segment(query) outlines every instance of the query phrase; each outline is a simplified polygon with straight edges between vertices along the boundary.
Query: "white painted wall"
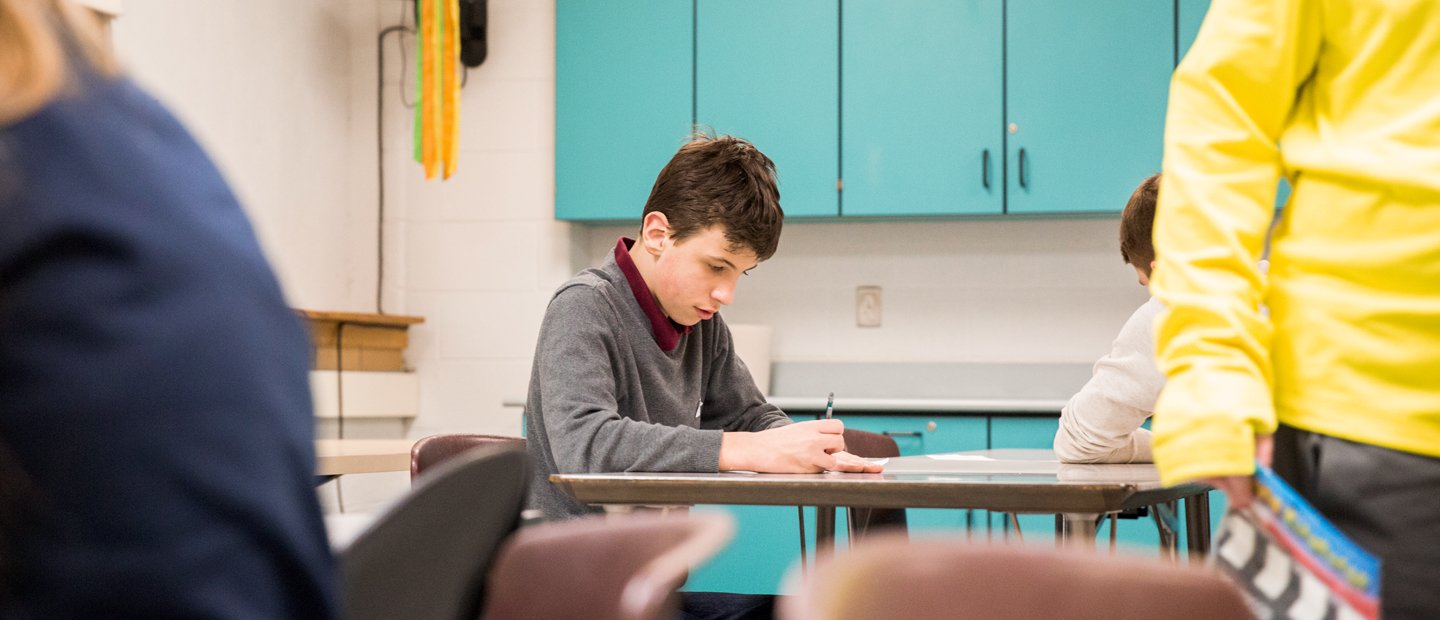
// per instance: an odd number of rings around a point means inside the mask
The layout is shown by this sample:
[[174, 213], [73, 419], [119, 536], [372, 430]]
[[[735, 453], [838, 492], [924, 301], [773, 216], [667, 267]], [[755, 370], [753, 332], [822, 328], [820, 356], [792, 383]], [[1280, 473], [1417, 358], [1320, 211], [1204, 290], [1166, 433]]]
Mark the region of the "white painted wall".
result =
[[386, 103], [388, 120], [396, 131], [394, 155], [387, 158], [405, 207], [387, 226], [404, 242], [404, 251], [390, 254], [398, 278], [392, 291], [407, 313], [426, 316], [426, 323], [412, 328], [411, 361], [421, 375], [421, 414], [411, 430], [415, 437], [441, 432], [520, 433], [520, 409], [501, 407], [502, 399], [524, 395], [537, 333], [550, 292], [572, 272], [572, 236], [585, 230], [554, 221], [554, 3], [529, 0], [492, 0], [488, 3], [489, 55], [483, 65], [470, 71], [462, 93], [460, 153], [457, 175], [448, 181], [424, 181], [422, 168], [409, 160], [410, 119], [397, 104]]
[[293, 305], [313, 309], [367, 311], [374, 309], [374, 181], [375, 155], [373, 94], [375, 74], [373, 41], [379, 3], [318, 0], [126, 0], [123, 15], [112, 24], [115, 49], [131, 75], [171, 108], [206, 147], [246, 208]]
[[[772, 356], [776, 362], [855, 362], [1088, 363], [1104, 353], [1131, 312], [1148, 298], [1131, 268], [1122, 263], [1118, 248], [1118, 217], [1094, 219], [1057, 219], [890, 222], [786, 223], [778, 253], [741, 281], [735, 305], [722, 311], [729, 323], [764, 323], [774, 328]], [[863, 285], [882, 286], [883, 321], [880, 328], [858, 328], [855, 321], [855, 287]], [[587, 241], [590, 255], [599, 256], [621, 235], [634, 236], [634, 226], [591, 229]], [[1118, 205], [1129, 196], [1117, 196]]]

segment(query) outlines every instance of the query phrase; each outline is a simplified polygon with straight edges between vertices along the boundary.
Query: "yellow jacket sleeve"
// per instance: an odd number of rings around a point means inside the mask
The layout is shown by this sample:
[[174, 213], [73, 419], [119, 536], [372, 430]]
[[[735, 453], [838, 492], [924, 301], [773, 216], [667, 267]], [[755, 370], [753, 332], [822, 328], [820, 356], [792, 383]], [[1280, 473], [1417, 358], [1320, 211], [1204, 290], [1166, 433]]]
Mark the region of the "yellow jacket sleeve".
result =
[[1157, 320], [1157, 363], [1168, 378], [1154, 413], [1154, 456], [1163, 481], [1171, 483], [1205, 477], [1253, 473], [1255, 433], [1271, 433], [1275, 426], [1268, 347], [1272, 328], [1261, 310], [1263, 276], [1256, 267], [1273, 214], [1276, 186], [1282, 170], [1278, 139], [1298, 100], [1297, 92], [1311, 75], [1319, 45], [1318, 10], [1308, 0], [1217, 0], [1211, 7], [1195, 43], [1176, 72], [1171, 87], [1165, 139], [1164, 166], [1154, 231], [1157, 263], [1151, 290], [1167, 307]]

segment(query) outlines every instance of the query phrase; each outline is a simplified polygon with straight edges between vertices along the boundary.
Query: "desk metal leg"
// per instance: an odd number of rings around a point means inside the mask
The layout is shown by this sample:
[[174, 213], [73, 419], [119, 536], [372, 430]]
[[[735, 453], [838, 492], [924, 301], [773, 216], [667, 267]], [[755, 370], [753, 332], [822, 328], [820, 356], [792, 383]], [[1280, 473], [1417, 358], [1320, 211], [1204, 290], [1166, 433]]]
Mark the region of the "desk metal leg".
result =
[[1163, 502], [1150, 506], [1158, 531], [1161, 556], [1172, 562], [1178, 561], [1178, 511], [1175, 502]]
[[1062, 529], [1061, 534], [1064, 544], [1092, 550], [1095, 544], [1096, 527], [1097, 521], [1100, 515], [1095, 513], [1066, 513], [1061, 515], [1062, 521]]
[[1199, 563], [1203, 562], [1210, 549], [1210, 520], [1208, 496], [1208, 490], [1198, 494], [1185, 498], [1185, 512], [1188, 555], [1191, 562]]
[[834, 545], [835, 515], [835, 506], [816, 506], [816, 534], [815, 555], [817, 562], [823, 557], [828, 556], [833, 553]]

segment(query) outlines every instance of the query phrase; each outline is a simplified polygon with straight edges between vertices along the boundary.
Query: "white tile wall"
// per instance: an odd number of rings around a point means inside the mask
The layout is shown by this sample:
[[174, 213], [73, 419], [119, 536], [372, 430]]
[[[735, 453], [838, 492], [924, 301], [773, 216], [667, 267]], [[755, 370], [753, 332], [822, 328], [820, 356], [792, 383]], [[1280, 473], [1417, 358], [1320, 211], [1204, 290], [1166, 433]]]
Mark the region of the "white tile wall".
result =
[[[816, 223], [795, 221], [786, 225], [778, 253], [741, 282], [736, 303], [722, 312], [729, 322], [767, 324], [774, 328], [773, 355], [775, 362], [1090, 362], [1104, 353], [1130, 313], [1148, 298], [1132, 270], [1121, 262], [1118, 249], [1118, 218]], [[878, 329], [855, 326], [855, 288], [864, 284], [883, 287], [883, 324]], [[609, 250], [618, 235], [633, 235], [632, 227], [590, 228], [587, 243], [592, 257]]]
[[335, 310], [373, 310], [375, 226], [374, 43], [377, 3], [318, 0], [209, 0], [202, 2], [131, 0], [113, 27], [115, 46], [128, 71], [175, 112], [207, 149], [251, 215], [261, 241], [294, 305]]
[[[410, 359], [421, 376], [421, 414], [412, 428], [412, 436], [441, 432], [520, 433], [520, 411], [500, 405], [503, 399], [524, 396], [538, 328], [551, 290], [572, 273], [572, 245], [584, 242], [583, 233], [553, 220], [554, 58], [554, 3], [522, 0], [492, 0], [488, 3], [489, 53], [483, 65], [470, 71], [462, 95], [460, 153], [456, 176], [445, 182], [424, 181], [419, 166], [408, 160], [409, 141], [396, 142], [404, 156], [386, 159], [393, 167], [392, 178], [405, 178], [406, 278], [403, 295], [406, 312], [426, 316], [426, 323], [414, 330]], [[408, 137], [409, 113], [401, 114], [397, 100], [387, 121]]]

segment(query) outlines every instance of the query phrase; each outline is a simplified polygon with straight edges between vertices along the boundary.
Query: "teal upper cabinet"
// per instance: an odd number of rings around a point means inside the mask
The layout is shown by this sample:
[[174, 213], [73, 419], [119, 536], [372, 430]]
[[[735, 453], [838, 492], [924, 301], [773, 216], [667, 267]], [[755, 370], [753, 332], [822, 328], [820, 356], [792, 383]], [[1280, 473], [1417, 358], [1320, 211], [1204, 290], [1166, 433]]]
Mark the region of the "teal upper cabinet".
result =
[[844, 0], [841, 15], [841, 127], [842, 215], [898, 215], [997, 214], [1003, 212], [1003, 72], [1002, 3], [990, 0]]
[[837, 185], [838, 171], [838, 4], [836, 0], [697, 0], [695, 30], [695, 71], [696, 123], [720, 133], [747, 138], [776, 163], [782, 207], [787, 216], [835, 216], [839, 213]]
[[1177, 32], [1176, 63], [1183, 57], [1193, 43], [1202, 23], [1210, 4], [1210, 0], [1179, 0], [1176, 6], [1177, 12]]
[[556, 218], [564, 220], [638, 219], [658, 173], [689, 134], [692, 119], [693, 37], [693, 4], [668, 0], [556, 0]]
[[1006, 1], [1007, 148], [1007, 213], [1117, 212], [1140, 180], [1160, 170], [1163, 132], [1169, 80], [1175, 56], [1173, 3], [1148, 0], [1010, 0]]
[[748, 139], [776, 162], [783, 208], [790, 217], [885, 217], [1002, 214], [1118, 213], [1138, 181], [1159, 170], [1170, 72], [1189, 46], [1210, 3], [1205, 0], [782, 0], [556, 0], [556, 216], [564, 221], [632, 220], [639, 215], [657, 174], [690, 132], [692, 123]]

